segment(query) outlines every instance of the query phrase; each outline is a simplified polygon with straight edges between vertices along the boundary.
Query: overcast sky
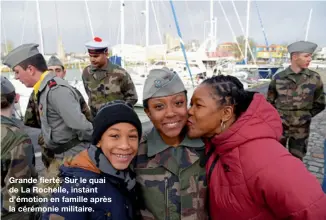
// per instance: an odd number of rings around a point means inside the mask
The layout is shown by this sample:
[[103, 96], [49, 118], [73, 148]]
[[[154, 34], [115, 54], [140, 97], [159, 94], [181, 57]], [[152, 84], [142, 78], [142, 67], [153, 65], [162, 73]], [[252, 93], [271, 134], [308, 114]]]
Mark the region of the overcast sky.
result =
[[[304, 40], [310, 9], [313, 9], [308, 39], [322, 46], [326, 46], [326, 1], [252, 1], [250, 17], [250, 28], [249, 35], [259, 44], [265, 44], [265, 40], [261, 25], [262, 21], [268, 43], [290, 43], [297, 40]], [[45, 53], [54, 53], [57, 49], [57, 24], [59, 28], [59, 34], [62, 38], [66, 52], [85, 52], [84, 44], [92, 38], [84, 1], [49, 1], [39, 0], [40, 14]], [[2, 0], [1, 5], [1, 42], [4, 42], [4, 38], [13, 42], [15, 46], [25, 43], [39, 43], [36, 3], [35, 1], [10, 1]], [[88, 0], [88, 7], [95, 36], [101, 37], [113, 45], [120, 43], [120, 1], [115, 0], [99, 1]], [[175, 8], [184, 41], [195, 39], [202, 41], [205, 35], [205, 23], [210, 17], [210, 1], [186, 1], [174, 1]], [[129, 1], [125, 0], [125, 43], [132, 44], [145, 44], [145, 18], [140, 12], [145, 9], [145, 0]], [[155, 0], [153, 3], [161, 35], [167, 32], [177, 37], [177, 33], [169, 1]], [[224, 16], [219, 1], [214, 1], [214, 14], [217, 18], [217, 37], [219, 43], [233, 40], [233, 36]], [[243, 34], [235, 14], [231, 1], [221, 1], [236, 36]], [[156, 44], [160, 42], [152, 6], [150, 0], [150, 25], [149, 44]], [[247, 5], [247, 1], [234, 1], [241, 21], [245, 27]], [[260, 14], [261, 23], [259, 18], [256, 3]], [[208, 32], [208, 25], [206, 25], [206, 37]]]

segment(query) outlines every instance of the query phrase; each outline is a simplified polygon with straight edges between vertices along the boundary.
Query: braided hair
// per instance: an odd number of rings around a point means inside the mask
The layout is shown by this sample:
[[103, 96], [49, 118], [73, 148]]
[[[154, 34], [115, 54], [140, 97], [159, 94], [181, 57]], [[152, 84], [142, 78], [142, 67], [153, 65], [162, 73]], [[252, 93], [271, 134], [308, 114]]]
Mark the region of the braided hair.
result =
[[218, 104], [225, 105], [234, 105], [234, 112], [237, 119], [242, 113], [246, 111], [250, 104], [254, 96], [255, 92], [245, 91], [243, 85], [239, 79], [233, 76], [227, 75], [228, 76], [222, 75], [217, 75], [219, 76], [214, 76], [203, 81], [202, 83], [211, 86], [214, 90], [215, 95], [220, 97]]

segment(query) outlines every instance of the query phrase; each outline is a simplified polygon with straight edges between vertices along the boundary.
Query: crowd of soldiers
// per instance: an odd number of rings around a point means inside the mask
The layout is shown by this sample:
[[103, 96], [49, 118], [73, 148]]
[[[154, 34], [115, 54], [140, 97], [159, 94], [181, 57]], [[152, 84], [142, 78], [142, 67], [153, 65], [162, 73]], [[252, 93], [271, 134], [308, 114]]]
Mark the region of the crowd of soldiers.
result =
[[[16, 79], [21, 81], [27, 88], [33, 88], [24, 117], [24, 125], [42, 130], [37, 142], [41, 146], [42, 160], [47, 169], [54, 162], [61, 162], [65, 158], [74, 156], [87, 148], [90, 142], [94, 128], [93, 120], [99, 110], [105, 103], [115, 100], [123, 100], [134, 106], [138, 100], [136, 89], [128, 72], [121, 67], [112, 63], [107, 59], [108, 53], [108, 43], [103, 41], [99, 38], [95, 38], [86, 44], [91, 64], [83, 70], [82, 79], [88, 98], [88, 105], [85, 101], [81, 93], [64, 79], [66, 71], [62, 62], [53, 55], [47, 63], [37, 48], [38, 44], [24, 44], [14, 49], [4, 58], [3, 63], [13, 69]], [[310, 42], [299, 41], [289, 45], [288, 50], [291, 55], [291, 66], [283, 71], [274, 75], [268, 89], [267, 99], [279, 112], [283, 125], [283, 136], [280, 142], [296, 157], [302, 160], [306, 153], [311, 119], [325, 109], [325, 99], [322, 80], [317, 72], [308, 69], [312, 54], [318, 45]], [[1, 76], [1, 159], [2, 219], [25, 219], [22, 214], [20, 218], [10, 212], [9, 206], [18, 206], [27, 204], [13, 204], [9, 202], [9, 198], [16, 195], [8, 191], [14, 184], [9, 183], [9, 177], [22, 178], [36, 178], [34, 149], [31, 140], [11, 117], [16, 95], [15, 89], [7, 78]], [[23, 187], [31, 187], [27, 184], [22, 184]]]

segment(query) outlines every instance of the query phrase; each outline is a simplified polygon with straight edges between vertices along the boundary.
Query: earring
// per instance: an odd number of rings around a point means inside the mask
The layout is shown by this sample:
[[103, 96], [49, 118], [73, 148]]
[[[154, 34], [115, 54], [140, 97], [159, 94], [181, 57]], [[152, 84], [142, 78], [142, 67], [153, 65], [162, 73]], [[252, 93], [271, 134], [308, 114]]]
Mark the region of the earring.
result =
[[221, 121], [221, 126], [220, 124], [221, 130], [222, 133], [225, 129], [225, 122], [223, 121]]

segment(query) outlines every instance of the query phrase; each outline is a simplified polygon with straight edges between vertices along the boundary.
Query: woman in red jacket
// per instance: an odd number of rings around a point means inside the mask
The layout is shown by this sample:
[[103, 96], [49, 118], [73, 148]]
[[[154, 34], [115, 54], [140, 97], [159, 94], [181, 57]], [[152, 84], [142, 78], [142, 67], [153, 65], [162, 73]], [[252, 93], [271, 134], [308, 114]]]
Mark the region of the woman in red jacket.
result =
[[326, 220], [326, 198], [317, 179], [308, 171], [300, 160], [292, 156], [279, 142], [282, 132], [281, 120], [277, 111], [267, 102], [262, 94], [245, 91], [242, 84], [237, 78], [230, 76], [217, 76], [206, 80], [196, 89], [191, 100], [191, 106], [189, 113], [188, 128], [190, 137], [202, 137], [206, 145], [206, 163], [207, 179], [209, 190], [209, 207], [211, 218], [215, 220], [247, 220], [251, 219], [258, 220], [286, 219], [297, 220]]

